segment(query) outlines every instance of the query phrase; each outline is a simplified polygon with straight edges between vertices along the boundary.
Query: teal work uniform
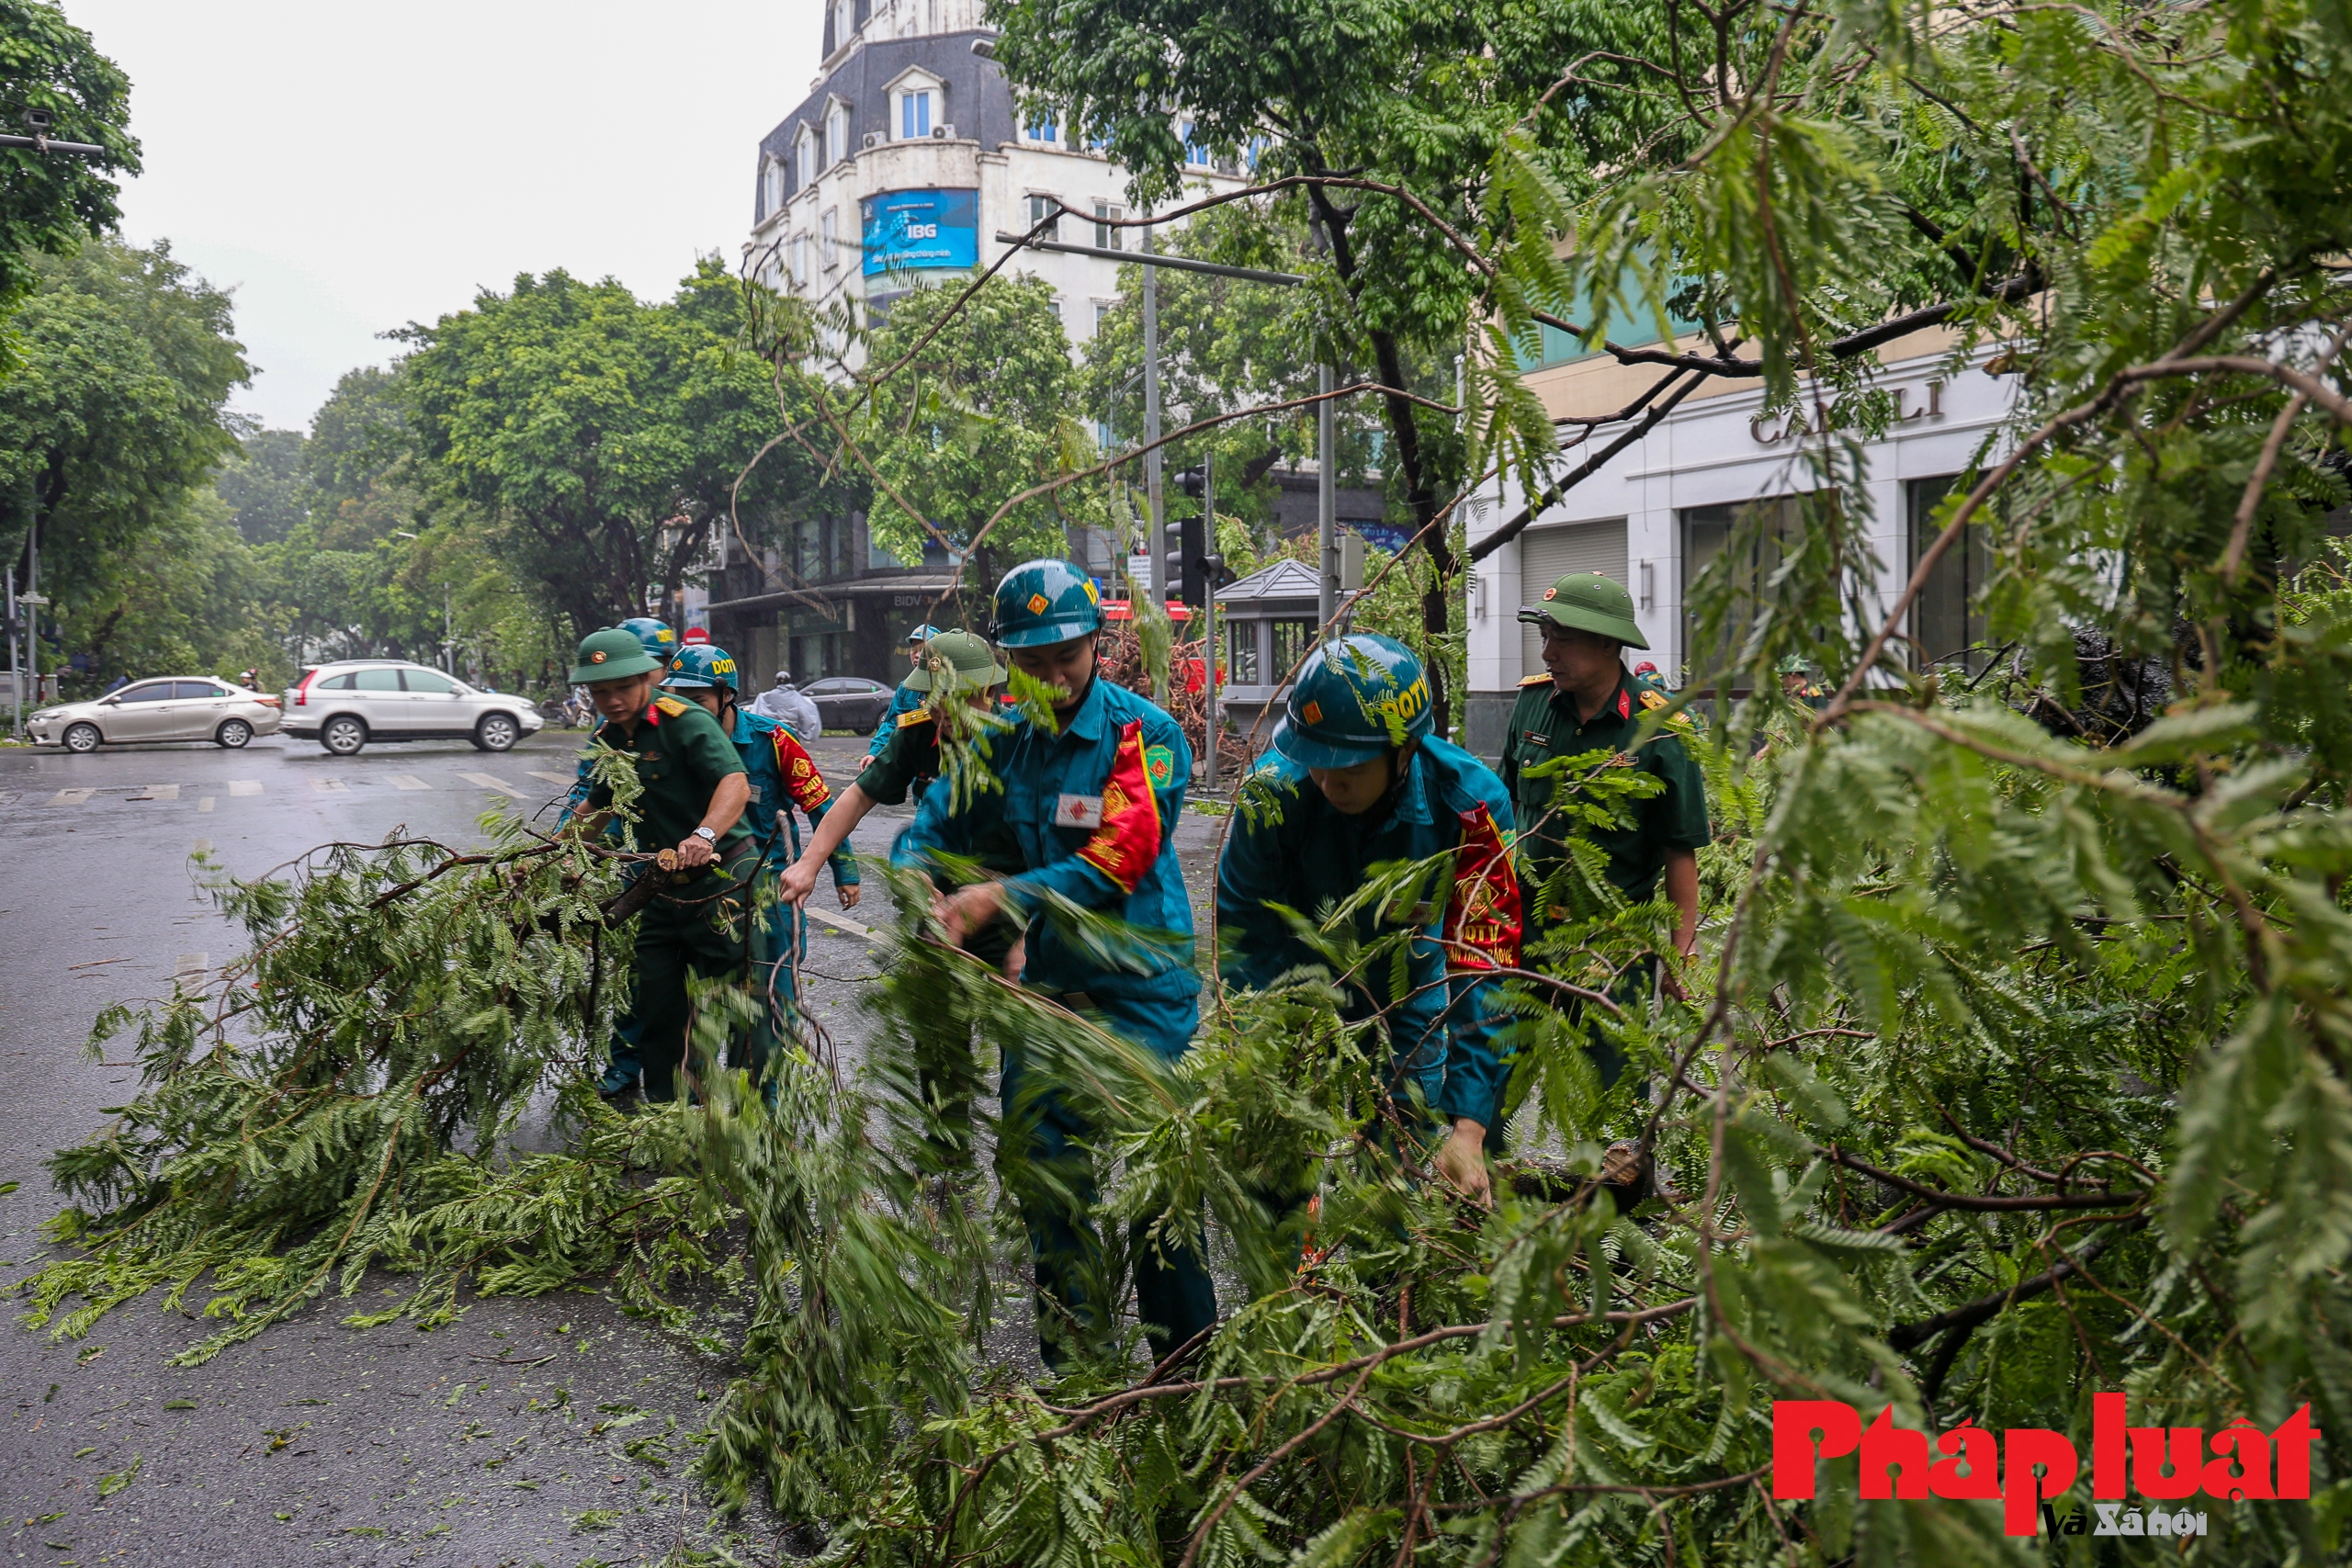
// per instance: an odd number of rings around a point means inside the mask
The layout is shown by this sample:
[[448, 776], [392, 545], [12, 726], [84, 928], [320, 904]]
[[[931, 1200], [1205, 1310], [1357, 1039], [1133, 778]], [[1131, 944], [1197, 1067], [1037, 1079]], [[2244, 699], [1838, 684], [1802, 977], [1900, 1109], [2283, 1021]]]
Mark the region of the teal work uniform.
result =
[[[1422, 933], [1411, 942], [1401, 986], [1390, 964], [1372, 964], [1352, 987], [1343, 1015], [1358, 1021], [1385, 1009], [1396, 1085], [1411, 1079], [1438, 1115], [1494, 1126], [1504, 1087], [1510, 1012], [1494, 970], [1519, 965], [1521, 894], [1508, 849], [1515, 820], [1501, 780], [1468, 751], [1431, 736], [1419, 741], [1404, 776], [1381, 805], [1352, 818], [1332, 807], [1298, 761], [1273, 751], [1261, 761], [1246, 790], [1269, 808], [1237, 811], [1218, 866], [1219, 972], [1229, 986], [1263, 990], [1287, 973], [1320, 962], [1272, 907], [1279, 905], [1307, 915], [1355, 894], [1376, 866], [1453, 855], [1451, 898], [1416, 912]], [[1380, 935], [1377, 909], [1364, 908], [1356, 917], [1356, 935], [1367, 943]]]
[[[1063, 939], [1049, 919], [1033, 926], [1023, 983], [1098, 1017], [1105, 1026], [1171, 1060], [1188, 1049], [1198, 1021], [1199, 977], [1192, 965], [1193, 918], [1172, 842], [1192, 772], [1190, 749], [1174, 720], [1148, 700], [1097, 674], [1062, 728], [1051, 731], [1024, 717], [992, 744], [990, 764], [1004, 788], [953, 809], [946, 790], [929, 790], [894, 855], [922, 870], [934, 851], [969, 857], [1009, 840], [1023, 870], [1002, 879], [1007, 907], [1027, 919], [1046, 888], [1166, 940], [1134, 945], [1135, 969], [1109, 967]], [[1047, 1331], [1057, 1310], [1097, 1333], [1103, 1325], [1081, 1289], [1101, 1246], [1089, 1216], [1095, 1191], [1087, 1122], [1047, 1084], [1035, 1083], [1016, 1042], [1004, 1046], [1000, 1094], [1035, 1160], [1061, 1178], [1063, 1193], [1018, 1193], [1035, 1258], [1047, 1363], [1060, 1365], [1059, 1335]], [[1206, 1269], [1190, 1247], [1149, 1243], [1140, 1222], [1132, 1234], [1137, 1308], [1160, 1355], [1216, 1322], [1215, 1292]]]
[[[718, 838], [716, 864], [673, 874], [643, 864], [637, 874], [664, 877], [668, 885], [639, 915], [631, 1010], [642, 1029], [639, 1046], [648, 1100], [673, 1100], [689, 1024], [688, 976], [741, 979], [746, 961], [746, 924], [757, 848], [747, 824], [740, 818]], [[610, 721], [601, 725], [591, 741], [632, 757], [641, 790], [632, 838], [639, 848], [652, 851], [674, 847], [699, 827], [721, 779], [746, 773], [741, 760], [717, 720], [699, 707], [672, 696], [657, 695], [639, 718], [633, 737]], [[594, 810], [611, 805], [611, 789], [601, 784], [592, 786], [586, 803]]]
[[[1570, 918], [1570, 891], [1559, 874], [1567, 863], [1567, 840], [1583, 837], [1605, 852], [1605, 880], [1629, 903], [1644, 903], [1656, 897], [1668, 849], [1696, 851], [1709, 842], [1711, 832], [1702, 777], [1684, 739], [1690, 721], [1679, 716], [1642, 741], [1645, 715], [1667, 707], [1672, 698], [1658, 682], [1621, 670], [1618, 685], [1591, 720], [1582, 718], [1575, 698], [1559, 691], [1548, 674], [1526, 678], [1507, 725], [1499, 773], [1513, 796], [1521, 827], [1518, 847], [1528, 935], [1534, 939]], [[1628, 804], [1629, 820], [1607, 826], [1570, 821], [1553, 809], [1557, 774], [1529, 778], [1527, 770], [1548, 760], [1603, 750], [1663, 781], [1663, 791]], [[1628, 974], [1612, 993], [1621, 1005], [1639, 1004], [1646, 996], [1652, 967], [1644, 964]], [[1615, 1082], [1623, 1060], [1612, 1044], [1597, 1040], [1590, 1050], [1603, 1086]]]
[[902, 681], [894, 692], [890, 705], [877, 725], [869, 745], [867, 755], [870, 760], [879, 758], [906, 715], [922, 708], [929, 698], [929, 692], [915, 689]]
[[[937, 1127], [932, 1140], [945, 1167], [968, 1165], [971, 1142], [971, 1105], [979, 1085], [972, 1044], [974, 1021], [945, 1014], [917, 1027], [913, 1042], [919, 1090]], [[872, 757], [854, 783], [861, 792], [879, 805], [899, 806], [941, 773], [937, 725], [926, 706], [917, 706], [899, 717], [880, 751]], [[1009, 914], [966, 934], [961, 948], [993, 969], [1002, 970], [1023, 931], [1023, 923]], [[972, 859], [1000, 876], [1018, 875], [1024, 868], [1009, 829], [978, 829]]]
[[[797, 808], [812, 825], [821, 820], [832, 799], [822, 774], [793, 732], [780, 721], [738, 705], [734, 708], [733, 744], [745, 765], [752, 795], [745, 815], [759, 853], [748, 939], [751, 982], [755, 999], [765, 1002], [763, 1021], [751, 1039], [748, 1066], [756, 1074], [763, 1067], [769, 1049], [783, 1033], [797, 1005], [796, 965], [806, 957], [806, 924], [801, 909], [781, 904], [774, 886], [784, 867], [797, 858], [801, 840], [791, 812]], [[837, 888], [858, 886], [860, 877], [854, 853], [844, 844], [828, 860]]]

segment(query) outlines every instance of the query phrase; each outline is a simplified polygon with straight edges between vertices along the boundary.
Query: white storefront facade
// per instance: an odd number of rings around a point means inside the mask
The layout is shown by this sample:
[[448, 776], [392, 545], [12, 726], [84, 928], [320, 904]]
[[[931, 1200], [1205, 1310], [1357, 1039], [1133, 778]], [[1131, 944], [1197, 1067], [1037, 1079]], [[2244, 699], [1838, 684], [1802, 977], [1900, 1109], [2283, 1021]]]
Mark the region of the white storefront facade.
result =
[[[1649, 652], [1628, 652], [1628, 662], [1652, 661], [1670, 682], [1695, 660], [1685, 602], [1690, 581], [1718, 551], [1738, 509], [1795, 498], [1815, 486], [1803, 452], [1804, 434], [1783, 416], [1761, 418], [1762, 388], [1754, 382], [1717, 381], [1702, 389], [1475, 567], [1468, 588], [1468, 684], [1462, 739], [1478, 755], [1494, 758], [1520, 679], [1542, 671], [1534, 632], [1515, 616], [1567, 571], [1602, 570], [1630, 590]], [[1897, 599], [1917, 561], [1924, 523], [1953, 477], [1968, 468], [2006, 416], [2016, 384], [1981, 369], [1982, 359], [1956, 368], [1944, 333], [1921, 333], [1886, 345], [1879, 384], [1898, 400], [1899, 421], [1863, 448], [1879, 574], [1878, 613]], [[1593, 356], [1531, 371], [1526, 378], [1556, 417], [1590, 416], [1624, 404], [1664, 372]], [[1934, 654], [1956, 652], [1982, 631], [1968, 605], [1982, 587], [1982, 551], [1951, 553], [1905, 628]], [[1473, 547], [1518, 514], [1526, 502], [1517, 485], [1498, 484], [1472, 503], [1465, 527]], [[1623, 425], [1597, 430], [1589, 448], [1604, 447]]]

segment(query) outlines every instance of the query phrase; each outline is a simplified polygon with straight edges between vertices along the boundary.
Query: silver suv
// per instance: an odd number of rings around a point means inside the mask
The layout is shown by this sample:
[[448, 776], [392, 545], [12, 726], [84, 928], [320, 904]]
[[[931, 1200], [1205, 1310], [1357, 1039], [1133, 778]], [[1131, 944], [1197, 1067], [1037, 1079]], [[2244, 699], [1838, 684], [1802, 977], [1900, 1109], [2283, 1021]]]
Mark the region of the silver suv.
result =
[[343, 660], [310, 669], [283, 697], [283, 734], [318, 739], [325, 750], [338, 756], [355, 755], [368, 743], [463, 738], [483, 751], [503, 752], [523, 736], [541, 728], [544, 721], [529, 699], [471, 687], [439, 671], [397, 660]]

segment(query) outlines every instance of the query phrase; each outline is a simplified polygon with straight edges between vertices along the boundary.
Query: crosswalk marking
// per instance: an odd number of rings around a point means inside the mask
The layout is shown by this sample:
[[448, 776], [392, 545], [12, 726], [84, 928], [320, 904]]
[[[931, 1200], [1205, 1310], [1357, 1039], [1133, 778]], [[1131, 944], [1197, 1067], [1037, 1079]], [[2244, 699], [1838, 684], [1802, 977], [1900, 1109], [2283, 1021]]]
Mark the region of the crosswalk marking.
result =
[[81, 788], [60, 790], [51, 799], [48, 804], [75, 806], [85, 804], [94, 793], [93, 788]]
[[176, 800], [179, 795], [180, 785], [176, 784], [144, 785], [141, 792], [127, 797], [132, 800]]
[[199, 839], [195, 841], [192, 850], [192, 853], [202, 855], [209, 855], [213, 851], [214, 846], [212, 840], [209, 839]]
[[211, 795], [205, 795], [199, 799], [198, 809], [199, 813], [211, 813], [215, 808], [215, 797]]
[[202, 952], [180, 953], [177, 958], [173, 977], [175, 983], [186, 981], [200, 983], [209, 973], [209, 953]]
[[321, 777], [312, 781], [315, 789], [324, 792], [347, 792], [347, 786], [344, 780], [337, 778]]
[[396, 773], [386, 776], [398, 791], [429, 791], [433, 786], [415, 775], [405, 773]]
[[805, 904], [801, 907], [803, 913], [808, 919], [857, 936], [871, 938], [874, 930], [865, 923], [842, 915], [839, 915]]
[[492, 775], [479, 773], [461, 773], [457, 776], [479, 786], [502, 792], [511, 796], [523, 796], [524, 791]]
[[228, 784], [228, 793], [232, 797], [259, 795], [262, 792], [262, 784], [258, 781], [230, 781]]
[[552, 772], [534, 770], [526, 770], [530, 776], [556, 784], [569, 786], [573, 781], [573, 776]]

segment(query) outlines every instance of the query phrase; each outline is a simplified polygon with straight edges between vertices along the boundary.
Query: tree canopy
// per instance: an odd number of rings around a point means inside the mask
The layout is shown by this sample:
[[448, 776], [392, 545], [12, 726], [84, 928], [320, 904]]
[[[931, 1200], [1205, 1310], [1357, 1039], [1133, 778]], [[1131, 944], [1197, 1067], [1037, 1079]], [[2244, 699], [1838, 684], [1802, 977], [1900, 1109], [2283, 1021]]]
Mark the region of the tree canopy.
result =
[[68, 256], [85, 241], [111, 233], [119, 217], [114, 176], [140, 174], [139, 143], [127, 133], [129, 79], [51, 0], [0, 0], [0, 120], [8, 134], [28, 134], [27, 111], [46, 111], [51, 118], [51, 137], [105, 149], [98, 156], [0, 147], [0, 316], [37, 285], [36, 256]]

